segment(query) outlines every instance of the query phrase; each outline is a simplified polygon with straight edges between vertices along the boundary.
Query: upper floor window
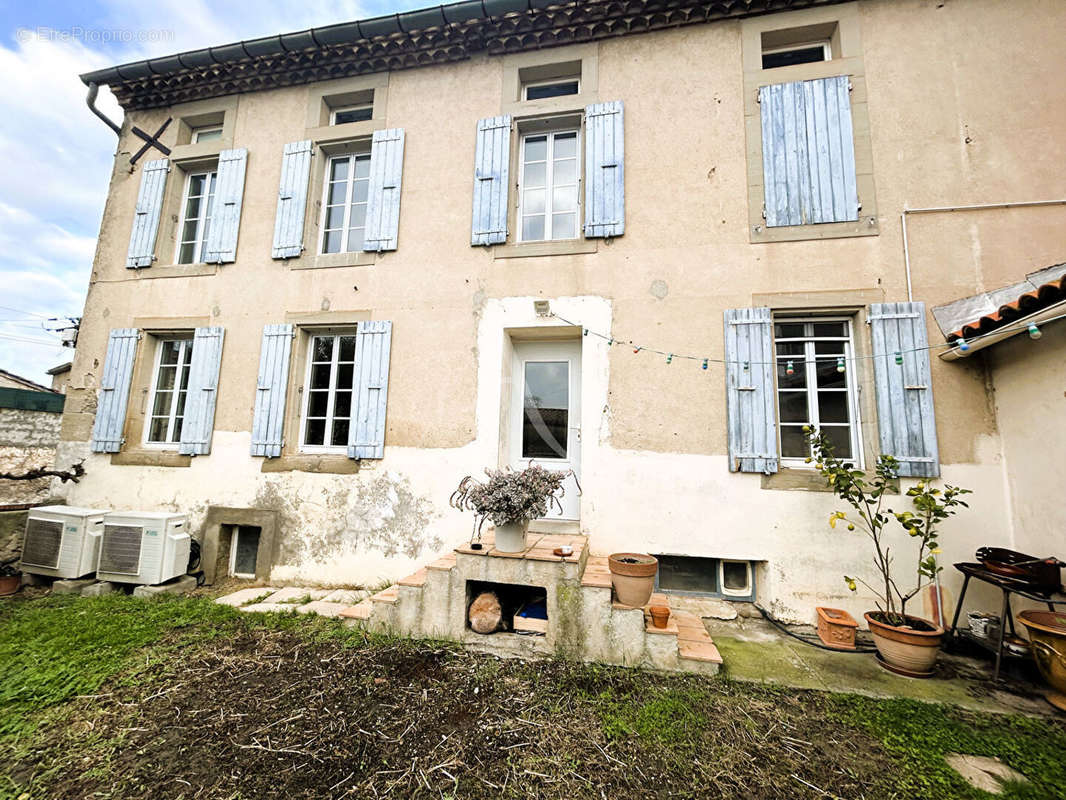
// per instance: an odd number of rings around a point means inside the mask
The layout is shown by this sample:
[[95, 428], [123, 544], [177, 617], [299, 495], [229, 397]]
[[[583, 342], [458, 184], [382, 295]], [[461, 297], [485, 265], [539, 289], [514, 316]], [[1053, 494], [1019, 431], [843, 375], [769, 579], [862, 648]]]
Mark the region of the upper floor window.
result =
[[779, 318], [774, 321], [774, 343], [777, 365], [777, 396], [781, 459], [784, 466], [809, 466], [804, 460], [811, 455], [803, 433], [804, 425], [823, 430], [832, 444], [836, 455], [861, 464], [861, 442], [858, 422], [851, 318], [814, 318], [806, 319]]
[[193, 345], [192, 340], [187, 338], [174, 339], [159, 339], [152, 385], [150, 392], [151, 413], [145, 436], [146, 443], [159, 444], [175, 444], [180, 442], [185, 409]]
[[216, 170], [208, 172], [192, 173], [187, 176], [183, 195], [182, 210], [179, 226], [179, 236], [177, 264], [199, 263], [204, 260], [204, 249], [210, 226], [217, 176]]
[[762, 54], [762, 69], [769, 69], [798, 64], [818, 62], [832, 60], [831, 42], [827, 39], [818, 41], [787, 45], [779, 47], [764, 48]]
[[354, 122], [367, 121], [373, 119], [373, 102], [362, 103], [362, 104], [339, 107], [331, 109], [330, 116], [330, 125], [340, 125]]
[[353, 391], [356, 342], [356, 331], [348, 333], [315, 335], [310, 338], [306, 387], [301, 425], [301, 449], [313, 451], [318, 450], [345, 452], [348, 443]]
[[519, 209], [521, 241], [565, 240], [578, 237], [578, 166], [579, 134], [577, 130], [561, 130], [547, 133], [527, 134], [521, 139], [521, 171], [519, 181]]
[[523, 92], [523, 99], [528, 101], [580, 94], [580, 79], [575, 77], [571, 79], [553, 80], [525, 83], [522, 88]]
[[222, 138], [223, 132], [223, 125], [216, 125], [212, 126], [208, 126], [192, 129], [191, 138], [192, 143], [197, 143], [218, 140]]
[[334, 156], [328, 161], [323, 204], [322, 239], [321, 253], [355, 252], [363, 250], [364, 243], [370, 170], [370, 153]]

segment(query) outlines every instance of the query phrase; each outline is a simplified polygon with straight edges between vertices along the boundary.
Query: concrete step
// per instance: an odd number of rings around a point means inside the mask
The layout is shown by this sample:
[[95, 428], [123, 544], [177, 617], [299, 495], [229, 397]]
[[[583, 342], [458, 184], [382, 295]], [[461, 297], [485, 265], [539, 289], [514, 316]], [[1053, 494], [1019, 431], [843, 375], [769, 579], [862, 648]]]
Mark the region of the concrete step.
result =
[[372, 610], [372, 604], [368, 598], [355, 605], [347, 607], [338, 612], [338, 616], [344, 619], [353, 620], [359, 622], [366, 622], [370, 618]]

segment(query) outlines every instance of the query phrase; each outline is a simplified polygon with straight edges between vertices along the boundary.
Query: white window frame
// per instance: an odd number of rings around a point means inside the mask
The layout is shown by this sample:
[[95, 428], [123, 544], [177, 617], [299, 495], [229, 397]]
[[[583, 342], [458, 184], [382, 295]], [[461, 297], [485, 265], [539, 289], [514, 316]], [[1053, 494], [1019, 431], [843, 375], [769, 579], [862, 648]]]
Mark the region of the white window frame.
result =
[[[313, 330], [308, 331], [308, 339], [305, 374], [299, 426], [299, 451], [306, 453], [333, 454], [347, 454], [347, 443], [340, 445], [317, 444], [306, 444], [306, 428], [311, 392], [311, 377], [314, 360], [314, 343], [317, 338], [331, 338], [334, 342], [331, 355], [329, 384], [325, 419], [327, 424], [323, 441], [329, 441], [332, 437], [334, 419], [334, 407], [337, 389], [338, 364], [340, 348], [339, 337], [357, 337], [358, 333], [357, 327], [343, 329]], [[355, 408], [356, 377], [357, 363], [353, 352], [353, 376], [351, 413]], [[349, 425], [353, 422], [350, 416]]]
[[[810, 49], [816, 47], [822, 47], [823, 51], [823, 61], [832, 61], [832, 50], [831, 43], [829, 39], [796, 43], [775, 47], [762, 49], [760, 55], [760, 65], [762, 56], [799, 50]], [[771, 67], [766, 69], [779, 69], [783, 67]]]
[[[533, 88], [568, 83], [577, 83], [577, 90], [575, 93], [567, 95], [561, 95], [551, 98], [537, 98], [540, 99], [558, 99], [558, 97], [573, 97], [581, 94], [581, 81], [580, 76], [571, 76], [569, 77], [561, 77], [543, 80], [524, 82], [522, 85], [522, 101], [529, 101], [528, 94], [528, 89]], [[531, 101], [536, 102], [537, 100]]]
[[[175, 449], [180, 443], [180, 437], [174, 441], [168, 441], [172, 438], [177, 412], [177, 405], [181, 389], [181, 384], [186, 365], [188, 365], [188, 374], [191, 374], [191, 353], [194, 341], [192, 336], [168, 336], [157, 338], [156, 349], [142, 436], [143, 447], [155, 449]], [[163, 350], [168, 342], [179, 342], [180, 344], [174, 387], [167, 419], [167, 441], [157, 442], [150, 440], [152, 422], [156, 415], [154, 415], [155, 401]], [[186, 384], [186, 410], [188, 409], [188, 385]]]
[[[527, 242], [577, 241], [582, 238], [582, 167], [583, 159], [581, 128], [570, 126], [522, 134], [519, 141], [519, 179], [517, 196], [517, 242]], [[553, 210], [553, 193], [554, 137], [559, 134], [575, 133], [575, 178], [576, 198], [575, 211], [575, 235], [564, 239], [554, 239], [551, 234]], [[545, 181], [545, 237], [538, 239], [524, 239], [524, 215], [523, 210], [525, 190], [525, 175], [526, 167], [525, 148], [527, 139], [546, 136]]]
[[[238, 548], [238, 542], [242, 529], [249, 526], [234, 525], [230, 540], [229, 576], [236, 578], [254, 580], [256, 576], [254, 572], [250, 573], [240, 573], [236, 572], [236, 559]], [[259, 544], [262, 544], [262, 530], [259, 528]]]
[[[355, 251], [348, 251], [348, 238], [350, 229], [352, 197], [355, 183], [354, 170], [356, 159], [370, 160], [369, 150], [331, 156], [326, 159], [323, 183], [323, 191], [319, 229], [319, 240], [317, 254], [322, 255], [338, 255], [339, 253], [362, 252], [362, 248]], [[326, 225], [329, 205], [328, 201], [330, 192], [332, 166], [334, 162], [343, 159], [349, 161], [349, 177], [347, 183], [344, 218], [342, 226], [342, 249], [336, 253], [326, 253], [324, 249], [327, 230]], [[364, 244], [365, 242], [366, 219], [364, 216]]]
[[[806, 369], [806, 388], [809, 423], [815, 428], [819, 426], [817, 396], [817, 363], [814, 359], [815, 341], [844, 342], [845, 390], [850, 420], [848, 424], [853, 455], [847, 461], [861, 468], [865, 462], [863, 450], [859, 395], [858, 374], [854, 358], [855, 320], [854, 316], [802, 316], [774, 315], [773, 324], [812, 324], [841, 322], [846, 325], [846, 337], [807, 336], [779, 338], [775, 335], [773, 341], [775, 387], [774, 392], [778, 444], [781, 467], [815, 469], [815, 461], [808, 463], [804, 457], [784, 457], [781, 445], [781, 431], [783, 426], [794, 427], [803, 423], [783, 423], [781, 419], [780, 395], [782, 390], [777, 384], [778, 364], [793, 361], [793, 369]], [[805, 341], [804, 358], [777, 355], [777, 343], [782, 342], [792, 342]], [[839, 424], [831, 424], [832, 427], [844, 427]]]
[[[191, 143], [197, 143], [204, 141], [215, 141], [221, 139], [223, 134], [223, 125], [210, 125], [192, 129]], [[204, 134], [214, 134], [215, 132], [219, 136], [213, 136], [209, 139], [203, 139]]]
[[[205, 227], [210, 223], [213, 212], [213, 202], [215, 191], [217, 187], [217, 168], [204, 171], [190, 172], [186, 174], [182, 195], [181, 206], [176, 236], [176, 245], [174, 259], [174, 264], [191, 264], [204, 263], [204, 251], [206, 244]], [[192, 179], [199, 176], [205, 176], [207, 189], [201, 202], [201, 213], [197, 220], [196, 237], [193, 241], [195, 247], [194, 258], [188, 262], [180, 261], [182, 245], [188, 243], [183, 239], [190, 190]], [[209, 204], [211, 208], [210, 214], [208, 210]]]
[[[336, 118], [338, 113], [342, 113], [348, 111], [357, 111], [369, 109], [371, 112], [371, 120], [373, 117], [373, 109], [374, 105], [372, 101], [370, 102], [340, 106], [330, 109], [329, 122], [331, 126], [339, 124], [352, 124], [350, 123], [337, 123]], [[360, 121], [371, 121], [369, 119]]]

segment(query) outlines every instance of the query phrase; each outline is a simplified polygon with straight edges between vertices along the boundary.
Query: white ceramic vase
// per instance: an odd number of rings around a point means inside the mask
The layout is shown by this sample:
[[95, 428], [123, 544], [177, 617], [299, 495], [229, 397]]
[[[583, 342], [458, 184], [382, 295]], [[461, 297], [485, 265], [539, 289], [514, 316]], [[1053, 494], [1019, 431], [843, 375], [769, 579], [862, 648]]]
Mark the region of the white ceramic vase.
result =
[[528, 521], [510, 523], [495, 526], [495, 548], [501, 552], [518, 553], [526, 550], [526, 536]]

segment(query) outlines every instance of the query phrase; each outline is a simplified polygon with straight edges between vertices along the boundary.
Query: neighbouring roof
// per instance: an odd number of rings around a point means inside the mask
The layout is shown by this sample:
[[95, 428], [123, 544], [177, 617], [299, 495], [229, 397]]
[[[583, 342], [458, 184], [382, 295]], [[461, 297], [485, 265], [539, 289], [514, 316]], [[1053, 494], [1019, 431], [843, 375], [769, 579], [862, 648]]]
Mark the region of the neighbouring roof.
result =
[[1000, 289], [965, 298], [933, 309], [933, 315], [948, 341], [953, 342], [961, 338], [967, 339], [990, 333], [1011, 323], [1066, 300], [1066, 263], [1061, 263], [1028, 274], [1023, 281]]
[[8, 381], [17, 384], [21, 388], [34, 391], [47, 392], [51, 394], [58, 394], [49, 387], [42, 385], [11, 372], [0, 369], [0, 386], [3, 382]]
[[62, 374], [70, 371], [72, 367], [72, 362], [66, 362], [56, 366], [46, 371], [47, 374], [54, 375]]
[[465, 0], [455, 3], [223, 45], [111, 67], [80, 75], [85, 84], [108, 85], [122, 107], [128, 110], [153, 108], [218, 96], [464, 60], [477, 53], [501, 54], [565, 45], [718, 20], [844, 2], [840, 0], [582, 0], [573, 3], [554, 0]]

